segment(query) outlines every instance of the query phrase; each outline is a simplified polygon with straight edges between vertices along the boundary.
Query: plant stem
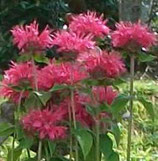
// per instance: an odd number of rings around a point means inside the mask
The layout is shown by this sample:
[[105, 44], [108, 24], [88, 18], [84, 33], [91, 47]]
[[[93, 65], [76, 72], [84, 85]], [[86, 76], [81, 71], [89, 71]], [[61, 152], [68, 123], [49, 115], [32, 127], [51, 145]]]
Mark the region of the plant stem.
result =
[[14, 153], [15, 141], [15, 132], [14, 132], [12, 144], [11, 155], [11, 161], [14, 161]]
[[[77, 128], [76, 121], [75, 108], [74, 96], [74, 92], [75, 91], [71, 90], [71, 102], [72, 112], [73, 124], [75, 131]], [[75, 140], [75, 161], [78, 161], [79, 160], [78, 149], [78, 143], [76, 139]]]
[[127, 161], [130, 161], [131, 159], [131, 142], [132, 132], [133, 116], [133, 108], [134, 92], [134, 87], [133, 89], [134, 83], [134, 71], [135, 59], [133, 54], [130, 58], [130, 107], [129, 109], [130, 115], [128, 129], [128, 134], [127, 149]]
[[[21, 91], [18, 102], [18, 103], [17, 107], [18, 105], [16, 112], [14, 113], [15, 123], [15, 128], [18, 124], [18, 123], [20, 116], [20, 110], [21, 102], [23, 94], [24, 91]], [[18, 138], [18, 132], [17, 128], [16, 128], [13, 135], [13, 139], [11, 153], [11, 161], [14, 161], [14, 154], [15, 140], [17, 136]]]
[[69, 103], [68, 108], [69, 119], [70, 125], [70, 159], [69, 157], [70, 161], [72, 161], [73, 153], [73, 142], [72, 129], [72, 118], [71, 114], [72, 114], [71, 110], [71, 106]]
[[33, 74], [35, 86], [36, 91], [38, 91], [38, 87], [37, 76], [37, 72], [34, 59], [32, 55], [32, 60], [33, 70]]
[[42, 142], [43, 141], [39, 140], [38, 151], [38, 161], [41, 161], [41, 157], [42, 147]]
[[100, 150], [99, 146], [100, 148], [100, 142], [99, 144], [100, 140], [99, 138], [100, 132], [100, 125], [98, 120], [96, 120], [96, 161], [100, 161], [100, 152], [99, 148]]

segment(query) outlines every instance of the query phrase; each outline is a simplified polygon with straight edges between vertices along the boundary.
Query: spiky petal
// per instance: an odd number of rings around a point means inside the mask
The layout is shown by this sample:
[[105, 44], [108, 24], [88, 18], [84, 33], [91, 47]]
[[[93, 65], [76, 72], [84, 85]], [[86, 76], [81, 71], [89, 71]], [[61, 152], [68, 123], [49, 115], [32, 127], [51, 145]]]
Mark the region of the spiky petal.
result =
[[98, 79], [107, 78], [114, 78], [119, 76], [125, 72], [125, 65], [122, 60], [119, 54], [115, 52], [111, 52], [109, 53], [105, 51], [97, 50], [92, 50], [91, 52], [79, 54], [81, 55], [78, 57], [78, 61], [84, 64], [87, 70], [91, 75], [93, 77]]
[[114, 47], [129, 48], [132, 50], [131, 48], [143, 48], [141, 47], [147, 48], [151, 47], [154, 43], [155, 45], [156, 38], [154, 34], [150, 32], [146, 25], [144, 26], [140, 24], [140, 22], [132, 24], [133, 23], [127, 22], [122, 22], [116, 25], [116, 32], [115, 30], [112, 34], [112, 43]]
[[20, 49], [18, 50], [26, 51], [30, 51], [34, 52], [44, 50], [52, 47], [52, 41], [51, 30], [50, 30], [47, 25], [44, 30], [40, 33], [39, 30], [39, 26], [35, 20], [34, 22], [29, 25], [19, 26], [19, 25], [12, 28], [11, 32], [13, 36], [13, 43]]
[[[30, 62], [17, 64], [13, 62], [12, 63], [11, 68], [9, 70], [5, 71], [4, 78], [2, 81], [1, 85], [2, 85], [0, 89], [0, 95], [8, 98], [14, 101], [14, 102], [18, 102], [21, 96], [22, 99], [23, 98], [27, 97], [27, 96], [29, 93], [27, 89], [25, 88], [32, 87], [32, 88], [34, 87], [33, 68], [31, 63]], [[15, 89], [18, 88], [19, 86], [19, 89]]]
[[75, 33], [62, 30], [63, 31], [59, 31], [54, 35], [53, 44], [54, 45], [56, 45], [58, 49], [58, 52], [73, 52], [77, 54], [81, 52], [84, 52], [88, 50], [89, 49], [93, 49], [95, 45], [95, 43], [96, 42], [92, 41], [93, 36], [89, 35], [86, 36], [82, 34], [77, 34]]
[[62, 121], [64, 118], [65, 114], [65, 110], [60, 108], [55, 111], [47, 110], [49, 109], [39, 110], [33, 110], [31, 111], [26, 115], [22, 117], [21, 122], [24, 129], [28, 134], [33, 135], [37, 134], [40, 139], [47, 139], [54, 140], [58, 139], [65, 138], [66, 134], [67, 127], [60, 125], [59, 125]]
[[86, 13], [84, 13], [74, 16], [71, 17], [72, 20], [69, 25], [69, 29], [74, 32], [77, 33], [91, 34], [96, 37], [103, 37], [103, 36], [108, 34], [110, 30], [106, 25], [106, 21], [104, 20], [103, 19], [103, 15], [101, 16], [97, 16], [97, 14], [98, 13], [89, 11]]

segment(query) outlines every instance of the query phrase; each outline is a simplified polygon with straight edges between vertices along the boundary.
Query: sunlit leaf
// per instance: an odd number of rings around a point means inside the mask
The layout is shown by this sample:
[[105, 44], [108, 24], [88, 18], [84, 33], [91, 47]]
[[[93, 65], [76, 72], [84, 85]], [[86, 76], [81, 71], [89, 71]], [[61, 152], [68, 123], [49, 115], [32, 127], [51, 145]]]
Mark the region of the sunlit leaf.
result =
[[153, 119], [153, 122], [155, 117], [154, 110], [152, 102], [143, 97], [139, 97], [138, 99], [143, 105], [146, 110], [151, 117], [152, 121]]
[[113, 149], [113, 145], [112, 141], [108, 135], [106, 134], [101, 134], [100, 137], [100, 149], [102, 153], [103, 153], [105, 158], [108, 158], [112, 153]]
[[93, 143], [93, 138], [91, 134], [92, 133], [90, 133], [86, 130], [82, 129], [84, 130], [77, 130], [76, 132], [76, 136], [82, 150], [82, 152], [85, 159], [86, 157], [90, 151]]
[[3, 136], [7, 137], [14, 133], [14, 129], [15, 130], [13, 125], [12, 125], [9, 123], [0, 123], [0, 136]]
[[111, 106], [111, 110], [113, 115], [116, 117], [118, 116], [121, 111], [125, 108], [129, 100], [129, 97], [125, 95], [122, 94], [118, 96], [113, 102]]

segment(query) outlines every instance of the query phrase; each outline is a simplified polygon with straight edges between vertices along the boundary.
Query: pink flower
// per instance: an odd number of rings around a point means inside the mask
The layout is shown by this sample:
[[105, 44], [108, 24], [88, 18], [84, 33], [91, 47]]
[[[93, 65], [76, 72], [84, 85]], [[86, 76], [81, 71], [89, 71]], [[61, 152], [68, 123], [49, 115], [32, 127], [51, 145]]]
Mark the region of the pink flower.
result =
[[56, 84], [71, 84], [71, 85], [75, 84], [79, 82], [87, 77], [87, 74], [85, 70], [84, 70], [78, 65], [77, 64], [73, 65], [70, 63], [62, 63], [60, 64], [50, 64], [42, 69], [39, 73], [38, 80], [38, 84], [40, 89], [47, 90], [53, 87], [55, 83]]
[[48, 90], [53, 87], [55, 83], [56, 73], [56, 68], [57, 68], [55, 64], [51, 63], [53, 64], [50, 64], [41, 69], [38, 75], [38, 88], [44, 90]]
[[78, 54], [78, 53], [86, 51], [89, 49], [90, 49], [94, 48], [95, 44], [94, 40], [93, 42], [92, 39], [93, 37], [90, 35], [85, 36], [80, 34], [72, 33], [74, 32], [68, 32], [63, 30], [58, 32], [54, 35], [53, 45], [56, 45], [58, 48], [58, 52], [74, 52]]
[[66, 134], [67, 127], [60, 125], [63, 120], [65, 116], [65, 112], [67, 112], [63, 109], [59, 108], [57, 110], [53, 111], [47, 110], [49, 109], [39, 110], [33, 110], [21, 119], [22, 125], [25, 131], [30, 134], [33, 135], [38, 134], [39, 138], [41, 139], [45, 139], [47, 138], [53, 140], [58, 139], [65, 138]]
[[156, 38], [154, 34], [150, 32], [149, 31], [147, 27], [140, 24], [140, 22], [138, 23], [133, 24], [129, 22], [121, 22], [121, 23], [116, 25], [117, 28], [116, 31], [113, 32], [112, 37], [112, 43], [114, 47], [118, 47], [133, 48], [143, 48], [141, 47], [147, 48], [151, 47], [154, 43], [155, 45]]
[[[94, 121], [92, 117], [86, 110], [85, 106], [85, 102], [81, 102], [80, 95], [76, 93], [75, 94], [74, 99], [75, 115], [77, 121], [81, 123], [81, 125], [91, 127], [94, 123]], [[61, 108], [67, 109], [67, 119], [69, 119], [69, 108], [71, 108], [71, 102], [70, 98], [65, 99], [60, 105], [60, 109]], [[72, 111], [71, 112], [72, 114]]]
[[29, 25], [21, 26], [16, 26], [11, 30], [13, 37], [13, 43], [16, 44], [19, 49], [20, 50], [24, 51], [28, 51], [33, 50], [35, 53], [35, 51], [39, 51], [43, 50], [47, 48], [51, 48], [52, 46], [52, 41], [51, 30], [48, 29], [48, 25], [40, 34], [39, 31], [39, 27], [36, 21], [35, 21]]
[[106, 21], [103, 20], [103, 15], [99, 17], [96, 12], [92, 12], [88, 11], [88, 12], [84, 14], [80, 14], [76, 16], [72, 16], [72, 21], [70, 22], [69, 29], [74, 32], [76, 33], [80, 33], [91, 34], [97, 37], [103, 37], [103, 36], [108, 34], [110, 30], [106, 25]]
[[117, 97], [118, 93], [116, 90], [115, 92], [111, 86], [106, 86], [108, 87], [93, 87], [92, 90], [93, 96], [94, 96], [96, 101], [100, 103], [104, 103], [103, 102], [108, 104], [111, 105], [114, 99]]
[[24, 98], [28, 96], [29, 92], [28, 88], [34, 87], [33, 71], [32, 64], [29, 62], [25, 63], [17, 64], [13, 62], [12, 61], [12, 65], [10, 69], [6, 71], [5, 70], [4, 79], [2, 81], [2, 86], [0, 90], [0, 95], [6, 97], [7, 97], [14, 101], [14, 102], [18, 102], [20, 98]]
[[58, 66], [57, 67], [56, 73], [57, 73], [56, 77], [56, 81], [57, 83], [66, 84], [70, 84], [72, 85], [79, 82], [84, 79], [87, 78], [87, 74], [86, 72], [80, 65], [76, 64], [72, 65], [71, 63], [62, 63]]
[[78, 61], [84, 64], [87, 70], [92, 76], [93, 77], [98, 79], [106, 77], [110, 78], [114, 78], [119, 76], [123, 73], [125, 72], [125, 65], [121, 59], [121, 58], [118, 53], [113, 52], [109, 53], [105, 52], [107, 51], [102, 51], [92, 50], [91, 52], [80, 54]]

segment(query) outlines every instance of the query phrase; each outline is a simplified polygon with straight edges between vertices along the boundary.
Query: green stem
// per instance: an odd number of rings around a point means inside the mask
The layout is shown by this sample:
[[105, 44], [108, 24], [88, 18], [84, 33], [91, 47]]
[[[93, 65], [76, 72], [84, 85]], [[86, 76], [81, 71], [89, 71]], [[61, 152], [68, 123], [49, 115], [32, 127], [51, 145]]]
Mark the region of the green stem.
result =
[[38, 161], [41, 161], [41, 157], [42, 149], [42, 142], [43, 141], [39, 140], [38, 151]]
[[11, 161], [14, 161], [14, 154], [15, 142], [15, 134], [14, 132], [12, 144], [11, 155]]
[[127, 161], [130, 161], [131, 159], [131, 144], [132, 132], [133, 116], [133, 108], [134, 92], [134, 87], [133, 89], [134, 83], [134, 69], [135, 59], [133, 55], [132, 55], [130, 59], [130, 107], [129, 109], [130, 115], [128, 129], [128, 135], [127, 150]]
[[[24, 91], [21, 91], [19, 98], [16, 112], [14, 113], [15, 119], [15, 128], [18, 124], [18, 123], [20, 115], [20, 110], [21, 102], [23, 94]], [[18, 132], [16, 128], [13, 135], [13, 139], [11, 153], [11, 161], [14, 161], [14, 151], [15, 143], [16, 135], [18, 138]]]
[[[75, 91], [71, 90], [71, 102], [72, 112], [73, 124], [75, 131], [77, 129], [76, 118], [75, 111], [75, 107], [74, 96], [74, 92]], [[78, 161], [79, 160], [78, 147], [78, 143], [76, 139], [75, 140], [75, 161]]]
[[99, 138], [100, 132], [100, 125], [98, 120], [96, 120], [96, 161], [100, 161], [100, 150], [99, 146], [100, 148], [100, 142], [99, 144], [100, 140]]
[[33, 70], [33, 74], [35, 86], [36, 91], [38, 91], [38, 87], [37, 76], [37, 72], [35, 62], [33, 57], [32, 55], [32, 60]]
[[73, 142], [72, 129], [72, 121], [71, 110], [71, 106], [69, 103], [68, 108], [69, 119], [70, 125], [70, 159], [69, 157], [70, 161], [72, 161], [73, 153]]

